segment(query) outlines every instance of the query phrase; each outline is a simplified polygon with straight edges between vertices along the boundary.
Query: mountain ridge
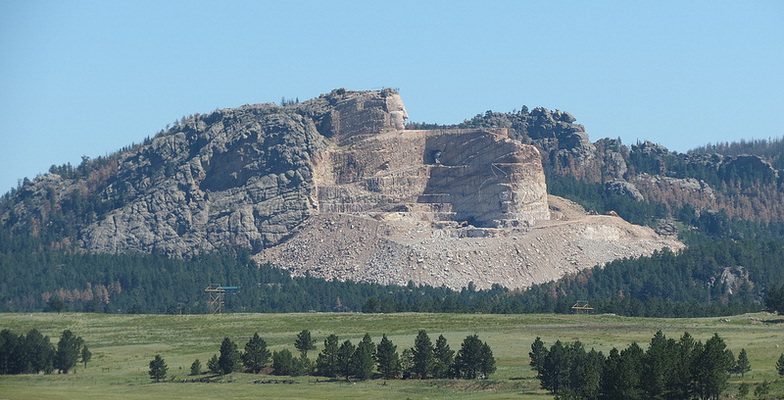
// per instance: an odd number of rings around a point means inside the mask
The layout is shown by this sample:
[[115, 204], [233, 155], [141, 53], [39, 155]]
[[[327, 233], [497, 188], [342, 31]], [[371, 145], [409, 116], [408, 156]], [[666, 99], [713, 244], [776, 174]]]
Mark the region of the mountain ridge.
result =
[[[532, 232], [537, 223], [559, 213], [545, 196], [545, 178], [572, 177], [581, 182], [604, 184], [604, 191], [637, 202], [673, 201], [669, 217], [689, 203], [699, 212], [719, 211], [730, 197], [725, 193], [737, 177], [752, 176], [768, 197], [738, 193], [758, 210], [743, 213], [743, 204], [728, 209], [738, 214], [777, 220], [783, 212], [775, 207], [782, 175], [761, 157], [689, 155], [689, 160], [647, 141], [629, 148], [612, 138], [591, 143], [585, 130], [569, 113], [542, 109], [511, 114], [488, 112], [455, 127], [418, 131], [405, 128], [406, 110], [395, 90], [353, 92], [339, 89], [314, 99], [285, 106], [269, 104], [244, 106], [191, 117], [163, 134], [123, 151], [28, 181], [4, 199], [0, 220], [8, 229], [52, 237], [52, 246], [108, 253], [139, 251], [178, 257], [236, 247], [250, 250], [264, 260], [277, 262], [296, 274], [314, 273], [315, 268], [330, 268], [351, 258], [338, 256], [331, 266], [316, 265], [310, 270], [298, 270], [301, 260], [281, 256], [293, 249], [292, 237], [308, 228], [307, 221], [328, 211], [339, 214], [347, 211], [370, 222], [391, 218], [408, 219], [415, 232], [421, 222], [429, 227], [425, 231], [448, 240], [465, 236], [489, 239], [511, 238], [493, 248], [494, 255], [509, 252], [512, 238]], [[460, 288], [474, 281], [485, 287], [497, 282], [512, 287], [525, 287], [610, 261], [596, 257], [577, 260], [564, 252], [553, 265], [541, 266], [557, 273], [526, 280], [510, 278], [509, 274], [536, 275], [525, 263], [492, 268], [493, 259], [482, 256], [472, 262], [485, 268], [461, 268], [454, 256], [429, 250], [419, 254], [409, 251], [414, 267], [427, 259], [437, 273], [418, 282]], [[630, 242], [652, 239], [658, 244], [619, 252], [616, 257], [636, 257], [664, 247], [680, 248], [678, 241], [649, 232], [636, 234]], [[389, 266], [381, 248], [353, 266], [355, 274], [339, 274], [338, 278], [362, 280], [375, 260]], [[484, 179], [493, 179], [495, 205], [487, 206], [471, 197]], [[384, 148], [407, 146], [419, 140], [425, 141], [411, 154], [384, 153]], [[475, 143], [467, 158], [459, 149], [447, 150], [454, 140]], [[701, 180], [678, 172], [703, 165]], [[617, 229], [623, 223], [610, 217], [592, 218]], [[393, 174], [402, 165], [415, 167], [416, 175]], [[374, 282], [405, 283], [405, 274], [385, 280], [375, 276]], [[603, 243], [618, 241], [616, 235], [595, 236]], [[498, 177], [517, 173], [527, 184], [517, 185], [518, 180]], [[510, 162], [489, 162], [493, 157], [511, 155]], [[444, 181], [458, 189], [446, 194]], [[281, 246], [277, 256], [263, 255]], [[574, 241], [575, 236], [563, 236], [560, 241]], [[484, 216], [473, 211], [485, 206]], [[495, 275], [504, 279], [480, 279]], [[386, 147], [375, 143], [387, 139]], [[338, 172], [328, 165], [341, 165]]]

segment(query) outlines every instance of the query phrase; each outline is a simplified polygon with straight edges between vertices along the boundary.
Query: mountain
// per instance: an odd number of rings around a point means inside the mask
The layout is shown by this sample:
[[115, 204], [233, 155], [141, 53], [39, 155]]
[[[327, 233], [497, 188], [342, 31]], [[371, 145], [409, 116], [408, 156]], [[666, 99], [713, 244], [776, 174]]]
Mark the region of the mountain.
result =
[[[671, 231], [632, 225], [615, 215], [590, 215], [574, 203], [548, 194], [549, 179], [567, 175], [579, 182], [597, 183], [611, 169], [615, 177], [624, 177], [629, 168], [621, 147], [594, 145], [569, 113], [541, 109], [519, 114], [497, 114], [511, 123], [496, 127], [494, 112], [460, 126], [435, 129], [405, 129], [406, 110], [398, 93], [392, 90], [354, 92], [341, 89], [301, 103], [249, 105], [185, 118], [176, 127], [109, 156], [85, 161], [79, 166], [52, 167], [50, 173], [25, 182], [2, 199], [0, 221], [9, 232], [32, 235], [53, 248], [96, 253], [146, 253], [185, 258], [226, 249], [247, 249], [259, 262], [270, 262], [295, 274], [333, 279], [402, 284], [414, 283], [461, 288], [473, 282], [479, 289], [498, 284], [516, 289], [543, 282], [617, 259], [645, 255], [663, 248], [682, 248]], [[628, 181], [618, 184], [635, 195], [634, 183]]]
[[540, 151], [545, 172], [550, 183], [566, 178], [577, 182], [601, 184], [604, 192], [624, 196], [635, 202], [659, 204], [665, 208], [659, 217], [673, 217], [682, 207], [692, 208], [691, 212], [724, 212], [729, 217], [766, 223], [784, 222], [784, 164], [781, 140], [759, 141], [711, 145], [686, 153], [671, 152], [665, 147], [648, 141], [626, 146], [618, 139], [603, 138], [591, 144], [582, 126], [574, 124], [574, 117], [565, 112], [536, 108], [530, 112], [526, 109], [511, 113], [485, 112], [457, 126], [463, 128], [508, 128], [510, 135], [523, 143], [530, 143]]

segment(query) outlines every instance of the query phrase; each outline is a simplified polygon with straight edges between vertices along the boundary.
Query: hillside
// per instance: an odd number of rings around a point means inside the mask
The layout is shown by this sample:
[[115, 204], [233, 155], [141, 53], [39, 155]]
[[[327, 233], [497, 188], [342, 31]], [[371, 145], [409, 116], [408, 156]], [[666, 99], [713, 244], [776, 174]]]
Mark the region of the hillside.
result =
[[[109, 156], [83, 162], [79, 167], [62, 166], [25, 184], [3, 198], [0, 220], [9, 231], [40, 238], [54, 248], [109, 254], [139, 252], [182, 258], [225, 249], [243, 249], [296, 274], [382, 283], [444, 285], [458, 289], [472, 282], [481, 289], [496, 284], [513, 288], [526, 287], [616, 259], [650, 254], [655, 250], [683, 246], [672, 236], [661, 236], [648, 228], [633, 226], [614, 216], [567, 216], [558, 206], [563, 200], [548, 198], [545, 174], [550, 157], [522, 139], [515, 129], [482, 126], [423, 130], [405, 129], [406, 110], [398, 94], [392, 90], [355, 92], [340, 89], [305, 102], [280, 106], [271, 104], [251, 105], [190, 117], [168, 131]], [[536, 109], [527, 129], [544, 137], [550, 132], [570, 136], [559, 144], [574, 151], [591, 144], [582, 129], [568, 113]]]
[[[574, 117], [567, 113], [539, 108], [529, 111], [524, 107], [522, 111], [507, 113], [487, 111], [457, 126], [463, 128], [491, 127], [509, 129], [512, 137], [535, 146], [541, 152], [544, 169], [550, 183], [561, 178], [582, 183], [603, 185], [601, 190], [609, 195], [617, 195], [633, 202], [660, 205], [664, 208], [658, 212], [660, 218], [676, 216], [682, 207], [688, 207], [692, 211], [723, 212], [729, 217], [767, 223], [784, 222], [784, 179], [781, 140], [743, 142], [739, 143], [710, 145], [685, 153], [672, 152], [660, 145], [647, 141], [626, 146], [618, 139], [604, 138], [591, 143], [583, 127], [574, 123]], [[573, 188], [556, 194], [567, 194], [572, 198], [580, 188]]]

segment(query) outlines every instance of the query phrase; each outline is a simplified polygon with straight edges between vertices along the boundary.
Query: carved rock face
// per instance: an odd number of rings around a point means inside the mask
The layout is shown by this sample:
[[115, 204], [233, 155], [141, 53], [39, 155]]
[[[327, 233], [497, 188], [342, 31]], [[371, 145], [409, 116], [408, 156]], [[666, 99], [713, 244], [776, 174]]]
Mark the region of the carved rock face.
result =
[[408, 114], [406, 109], [399, 94], [395, 93], [386, 97], [386, 107], [389, 113], [391, 127], [396, 130], [405, 130], [405, 120], [408, 119]]
[[371, 136], [355, 142], [351, 146], [331, 148], [316, 174], [320, 212], [343, 212], [394, 211], [402, 208], [420, 212], [425, 220], [466, 221], [477, 226], [488, 227], [529, 225], [538, 220], [549, 219], [545, 180], [538, 151], [534, 147], [521, 144], [508, 138], [505, 130], [439, 130], [435, 131], [395, 131]]

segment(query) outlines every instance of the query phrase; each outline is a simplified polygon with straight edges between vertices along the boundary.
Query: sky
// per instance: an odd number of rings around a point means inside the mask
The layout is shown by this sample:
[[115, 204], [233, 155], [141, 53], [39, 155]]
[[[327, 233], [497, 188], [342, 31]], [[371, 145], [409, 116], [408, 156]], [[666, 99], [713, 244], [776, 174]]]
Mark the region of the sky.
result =
[[479, 1], [173, 1], [135, 1], [0, 0], [0, 194], [12, 189], [23, 178], [46, 172], [51, 165], [79, 164], [82, 158], [106, 155], [151, 136], [182, 116], [249, 104], [312, 98], [336, 88], [355, 90], [398, 88], [412, 122], [459, 123], [487, 110], [505, 111], [542, 106], [571, 112], [584, 127], [593, 142], [604, 137], [620, 138], [627, 146], [646, 139], [680, 152], [709, 143], [784, 137], [781, 117], [784, 101], [784, 1]]

